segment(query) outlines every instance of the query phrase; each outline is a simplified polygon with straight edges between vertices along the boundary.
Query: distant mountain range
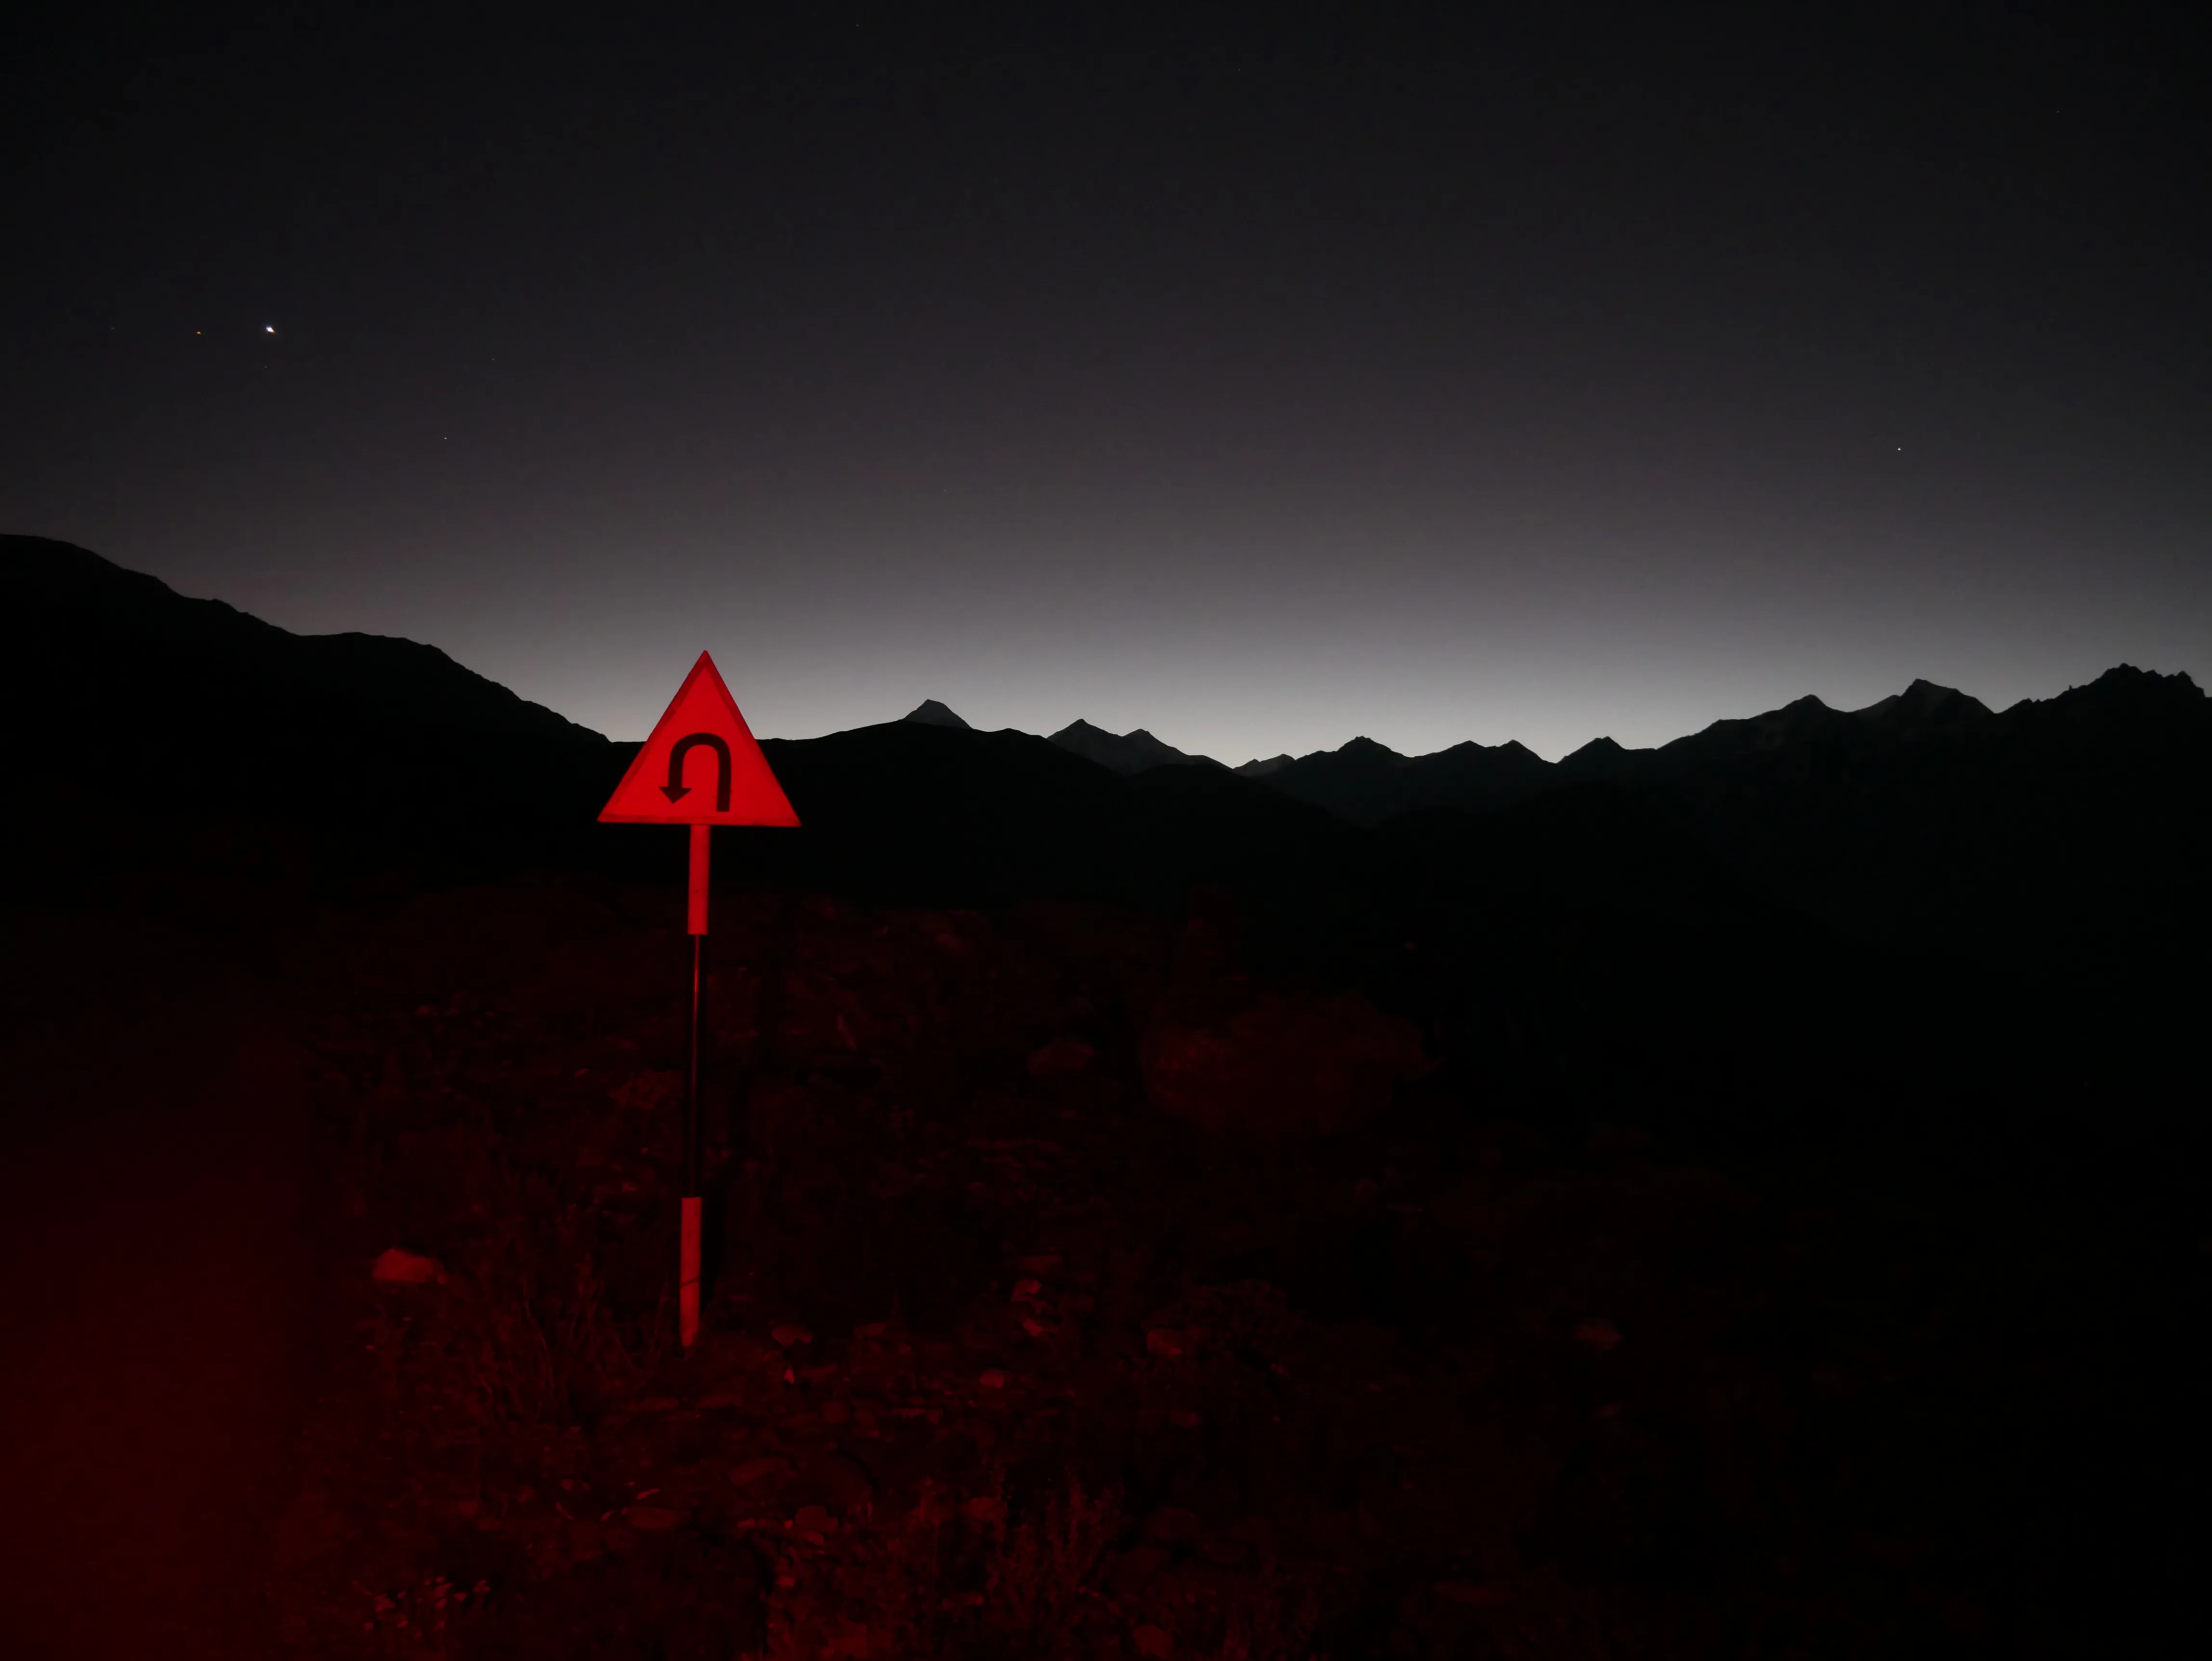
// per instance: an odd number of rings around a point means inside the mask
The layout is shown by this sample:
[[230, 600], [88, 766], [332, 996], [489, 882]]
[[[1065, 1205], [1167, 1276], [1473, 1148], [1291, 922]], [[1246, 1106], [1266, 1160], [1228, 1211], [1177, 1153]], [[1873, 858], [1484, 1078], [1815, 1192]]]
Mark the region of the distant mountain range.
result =
[[1601, 738], [1551, 764], [1519, 744], [1466, 744], [1413, 757], [1360, 737], [1334, 750], [1251, 762], [1236, 769], [1171, 747], [1142, 729], [1119, 736], [1079, 720], [1048, 742], [1133, 781], [1185, 773], [1247, 782], [1367, 830], [1410, 824], [1425, 813], [1492, 817], [1565, 792], [1613, 789], [1646, 801], [1759, 889], [1850, 934], [2020, 961], [2057, 962], [2085, 952], [2106, 963], [2137, 952], [2196, 974], [2210, 971], [2212, 920], [2212, 865], [2201, 852], [2212, 821], [2212, 704], [2190, 678], [2118, 666], [2085, 686], [1996, 712], [1967, 694], [1922, 679], [1863, 709], [1840, 712], [1808, 696], [1756, 716], [1724, 720], [1657, 748], [1631, 750]]
[[[1639, 916], [1674, 944], [1759, 934], [1775, 906], [1844, 937], [2004, 964], [2100, 964], [2203, 977], [2212, 935], [2212, 707], [2190, 678], [2118, 667], [2086, 686], [1998, 711], [1925, 680], [1861, 711], [1837, 712], [1811, 697], [1643, 751], [1599, 739], [1553, 764], [1515, 743], [1406, 757], [1372, 740], [1231, 770], [1138, 732], [1115, 735], [1079, 721], [1050, 737], [976, 731], [934, 700], [902, 721], [765, 748], [806, 825], [805, 834], [748, 833], [747, 869], [819, 890], [993, 904], [1045, 894], [1171, 908], [1200, 884], [1243, 894], [1293, 942], [1428, 935], [1452, 915], [1479, 933], [1528, 907], [1604, 932]], [[657, 873], [665, 852], [650, 834], [593, 821], [635, 746], [611, 742], [414, 642], [358, 635], [301, 637], [61, 543], [0, 538], [0, 775], [10, 883], [35, 888], [71, 865], [89, 873], [125, 842], [195, 837], [216, 821], [281, 824], [423, 868], [489, 871], [544, 864]]]
[[1194, 765], [1218, 768], [1221, 765], [1208, 757], [1188, 755], [1166, 744], [1142, 728], [1118, 736], [1079, 720], [1048, 736], [1049, 741], [1121, 774], [1133, 775], [1158, 766]]
[[[2018, 734], [2093, 727], [2104, 718], [2146, 719], [2190, 726], [2212, 717], [2203, 695], [2186, 674], [2159, 675], [2121, 665], [2092, 684], [2048, 700], [2025, 700], [1999, 715], [1968, 694], [1917, 678], [1905, 690], [1856, 711], [1837, 711], [1811, 695], [1756, 716], [1727, 719], [1656, 748], [1629, 750], [1609, 738], [1595, 739], [1554, 764], [1514, 741], [1491, 747], [1468, 741], [1434, 753], [1408, 757], [1362, 736], [1336, 749], [1249, 762], [1232, 770], [1212, 757], [1181, 751], [1142, 728], [1118, 736], [1080, 720], [1049, 735], [1048, 742], [1127, 776], [1163, 766], [1196, 766], [1232, 771], [1360, 825], [1374, 826], [1422, 808], [1491, 812], [1565, 785], [1605, 782], [1650, 788], [1803, 748], [1864, 751], [2001, 745]], [[942, 703], [931, 699], [904, 719], [965, 727], [968, 724]]]

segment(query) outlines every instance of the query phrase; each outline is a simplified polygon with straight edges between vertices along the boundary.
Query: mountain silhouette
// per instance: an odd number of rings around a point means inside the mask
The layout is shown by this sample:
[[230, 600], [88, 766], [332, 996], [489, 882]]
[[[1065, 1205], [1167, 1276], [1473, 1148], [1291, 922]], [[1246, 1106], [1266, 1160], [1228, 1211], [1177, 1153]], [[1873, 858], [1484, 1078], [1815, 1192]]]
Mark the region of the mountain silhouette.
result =
[[1551, 765], [1516, 741], [1492, 748], [1469, 742], [1430, 755], [1410, 758], [1362, 736], [1337, 749], [1276, 764], [1253, 763], [1239, 771], [1263, 780], [1267, 786], [1359, 824], [1373, 825], [1405, 812], [1425, 807], [1448, 807], [1480, 814], [1526, 800], [1554, 782]]
[[247, 818], [336, 833], [434, 861], [510, 863], [577, 849], [579, 816], [595, 812], [628, 753], [602, 737], [414, 642], [361, 634], [299, 636], [214, 600], [191, 599], [70, 544], [15, 535], [0, 538], [1, 693], [9, 712], [4, 763], [17, 833], [49, 837], [47, 871], [67, 867], [82, 846], [152, 837], [179, 822]]
[[1612, 770], [1760, 887], [1851, 934], [1995, 960], [2124, 968], [2131, 973], [2188, 973], [2200, 957], [2191, 941], [2212, 910], [2198, 845], [2212, 797], [2212, 707], [2186, 675], [2156, 675], [2123, 665], [2087, 685], [1992, 713], [1963, 695], [1923, 683], [1860, 712], [1835, 712], [1806, 700], [1744, 722], [1723, 722], [1651, 752], [1624, 752]]
[[[1779, 907], [1838, 937], [1986, 964], [2124, 965], [2134, 975], [2201, 974], [2212, 900], [2201, 849], [2212, 778], [2212, 710], [2190, 678], [2119, 666], [2086, 686], [1998, 711], [1926, 680], [1857, 712], [1806, 698], [1642, 751], [1598, 739], [1553, 765], [1513, 742], [1406, 757], [1374, 741], [1231, 771], [1138, 732], [1118, 736], [1079, 721], [1051, 737], [974, 732], [933, 700], [902, 721], [769, 747], [806, 829], [747, 838], [753, 870], [831, 891], [991, 904], [1043, 893], [1173, 909], [1194, 885], [1242, 894], [1285, 941], [1310, 933], [1313, 951], [1370, 954], [1419, 915], [1421, 891], [1462, 891], [1498, 815], [1537, 807], [1586, 818], [1609, 867], [1638, 869], [1658, 826], [1725, 875], [1744, 908]], [[159, 825], [239, 816], [378, 848], [404, 861], [489, 871], [538, 864], [657, 872], [658, 842], [595, 825], [596, 812], [631, 752], [415, 642], [360, 635], [300, 636], [56, 541], [0, 539], [10, 835], [47, 862], [16, 861], [18, 873], [67, 868], [74, 849], [155, 835]], [[1565, 873], [1556, 879], [1588, 889], [1604, 872]]]
[[[1309, 1514], [1324, 1542], [1352, 1500], [1401, 1484], [1400, 1428], [1430, 1392], [1492, 1413], [1487, 1359], [1525, 1351], [1526, 1425], [1571, 1424], [1556, 1511], [1577, 1559], [1604, 1462], [1668, 1434], [1668, 1402], [1722, 1400], [1776, 1445], [1774, 1483], [1894, 1442], [1912, 1470], [1949, 1439], [1966, 1450], [1922, 1488], [1940, 1516], [2002, 1536], [2014, 1514], [2118, 1515], [2102, 1486], [2054, 1484], [2073, 1426], [2100, 1473], [2132, 1445], [2164, 1471], [2193, 1405], [2183, 1380], [2152, 1396], [2201, 1246], [2209, 719], [2192, 682], [2130, 668], [2001, 714], [1927, 681], [1853, 713], [1808, 698], [1640, 751], [1599, 739], [1554, 766], [1512, 743], [1406, 757], [1371, 741], [1231, 771], [1137, 733], [976, 732], [943, 706], [823, 738], [761, 743], [803, 826], [717, 831], [715, 929], [694, 956], [682, 930], [686, 835], [595, 818], [633, 754], [416, 643], [362, 636], [299, 636], [55, 542], [0, 541], [0, 916], [21, 946], [9, 990], [51, 974], [57, 938], [95, 963], [77, 1049], [143, 1042], [115, 1013], [137, 932], [191, 943], [184, 973], [274, 986], [269, 1032], [321, 1034], [307, 1069], [268, 1068], [297, 1130], [374, 1178], [377, 1211], [327, 1226], [439, 1248], [477, 1298], [527, 1221], [618, 1267], [641, 1321], [665, 1305], [687, 965], [708, 970], [707, 1121], [728, 1154], [707, 1186], [711, 1260], [777, 1290], [719, 1323], [674, 1387], [726, 1377], [776, 1425], [794, 1423], [757, 1329], [803, 1314], [868, 1390], [1006, 1355], [1008, 1391], [1151, 1461], [1165, 1435], [1212, 1458], [1250, 1400], [1374, 1429], [1372, 1471], [1333, 1443]], [[1029, 1250], [1106, 1265], [1097, 1320], [1042, 1345], [1005, 1289]], [[1179, 1377], [1213, 1380], [1201, 1438], [1164, 1424], [1131, 1441], [1125, 1356], [1214, 1334]], [[684, 1465], [684, 1415], [632, 1414], [637, 1375], [624, 1355], [619, 1388], [592, 1396], [570, 1439]], [[1378, 1031], [1400, 1057], [1360, 1113], [1278, 1138], [1289, 1098], [1356, 1076]], [[1853, 1553], [1922, 1512], [1864, 1482], [1810, 1524]], [[973, 1439], [890, 1425], [866, 1457], [912, 1460], [942, 1445], [951, 1481], [980, 1474]], [[184, 1208], [220, 1207], [235, 1138], [192, 1135], [207, 1158], [174, 1171]], [[1692, 1535], [1706, 1469], [1768, 1481], [1757, 1462], [1711, 1464], [1697, 1414], [1680, 1415]], [[101, 1180], [147, 1112], [197, 1104], [154, 1090], [99, 1129]], [[1478, 1609], [1421, 1603], [1432, 1654], [1465, 1653]], [[933, 1368], [842, 1338], [890, 1311]], [[648, 1511], [606, 1535], [655, 1577]], [[140, 996], [189, 1019], [167, 950]], [[67, 1094], [15, 1093], [82, 1116], [86, 1056], [69, 1056]], [[488, 1171], [540, 1208], [478, 1215]], [[1433, 1482], [1389, 1548], [1434, 1530]], [[1267, 1299], [1163, 1304], [1159, 1285]], [[1295, 1343], [1280, 1379], [1242, 1343]], [[994, 1406], [1036, 1452], [1043, 1418]], [[1088, 1369], [1047, 1395], [1047, 1352]], [[2098, 1308], [2100, 1324], [2051, 1327], [2046, 1308]], [[21, 1135], [17, 1165], [51, 1183], [38, 1140]], [[1181, 1057], [1183, 1097], [1158, 1089], [1161, 1055]], [[1243, 1100], [1249, 1136], [1200, 1115]]]
[[1190, 755], [1165, 744], [1142, 728], [1118, 736], [1079, 719], [1049, 736], [1050, 742], [1120, 774], [1133, 775], [1158, 767], [1174, 765], [1198, 765], [1218, 768], [1222, 764], [1207, 757]]
[[1929, 737], [1954, 737], [1974, 728], [1992, 715], [1988, 707], [1969, 695], [1917, 678], [1905, 691], [1854, 713], [1857, 720], [1907, 741]]
[[1656, 749], [1628, 750], [1609, 738], [1595, 739], [1557, 764], [1547, 763], [1515, 741], [1494, 747], [1466, 743], [1431, 754], [1407, 757], [1367, 738], [1356, 738], [1337, 750], [1249, 763], [1237, 770], [1358, 824], [1373, 824], [1419, 808], [1449, 806], [1473, 812], [1493, 811], [1568, 782], [1652, 782], [1808, 743], [1875, 732], [1898, 741], [1957, 738], [1991, 715], [1978, 701], [1955, 691], [1917, 679], [1907, 690], [1859, 711], [1839, 713], [1811, 695], [1756, 716], [1726, 719]]
[[2087, 685], [1994, 712], [1970, 696], [1923, 679], [1861, 710], [1839, 711], [1809, 696], [1756, 715], [1723, 720], [1656, 748], [1632, 750], [1599, 738], [1553, 764], [1513, 743], [1406, 757], [1364, 737], [1335, 750], [1247, 764], [1237, 773], [1365, 828], [1429, 811], [1490, 815], [1576, 786], [1626, 788], [1717, 854], [1754, 887], [1852, 936], [2000, 961], [2152, 964], [2193, 973], [2192, 934], [2212, 919], [2212, 892], [2195, 845], [2212, 809], [2212, 704], [2189, 678], [2119, 666]]
[[[71, 684], [76, 697], [112, 701], [115, 678], [142, 680], [156, 666], [177, 672], [167, 698], [213, 706], [234, 693], [307, 700], [325, 715], [343, 709], [350, 719], [395, 729], [425, 726], [472, 736], [604, 746], [605, 739], [456, 663], [437, 648], [407, 640], [357, 633], [301, 637], [215, 600], [184, 598], [154, 577], [125, 569], [79, 547], [38, 537], [0, 536], [0, 575], [10, 607], [10, 678], [20, 691], [45, 684]], [[264, 720], [282, 715], [264, 704]]]

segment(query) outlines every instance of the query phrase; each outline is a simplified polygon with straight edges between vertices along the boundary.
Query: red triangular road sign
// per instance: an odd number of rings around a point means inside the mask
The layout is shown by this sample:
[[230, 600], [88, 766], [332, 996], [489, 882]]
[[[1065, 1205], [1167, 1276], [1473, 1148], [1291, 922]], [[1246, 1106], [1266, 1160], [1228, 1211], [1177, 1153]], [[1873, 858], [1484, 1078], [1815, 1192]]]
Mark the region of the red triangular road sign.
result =
[[702, 653], [600, 814], [600, 822], [798, 826], [799, 822], [708, 654]]

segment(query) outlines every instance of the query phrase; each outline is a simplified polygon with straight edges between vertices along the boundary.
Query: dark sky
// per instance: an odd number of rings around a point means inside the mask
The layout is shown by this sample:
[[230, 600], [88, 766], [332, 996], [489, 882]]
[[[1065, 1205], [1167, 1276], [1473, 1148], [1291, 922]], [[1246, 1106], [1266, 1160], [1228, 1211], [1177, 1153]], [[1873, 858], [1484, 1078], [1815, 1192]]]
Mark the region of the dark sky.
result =
[[797, 737], [889, 717], [937, 696], [981, 726], [1132, 725], [1231, 761], [1370, 735], [1408, 751], [1516, 737], [1553, 756], [1601, 733], [1646, 744], [1808, 692], [1855, 708], [1924, 675], [2002, 704], [2086, 680], [2112, 663], [2212, 672], [2212, 318], [2205, 64], [2181, 6], [1524, 7], [1394, 24], [1368, 7], [1010, 9], [735, 7], [600, 14], [380, 5], [129, 12], [77, 5], [9, 25], [0, 310], [0, 527], [62, 537], [295, 629], [409, 635], [612, 735], [640, 736], [704, 646], [761, 732]]

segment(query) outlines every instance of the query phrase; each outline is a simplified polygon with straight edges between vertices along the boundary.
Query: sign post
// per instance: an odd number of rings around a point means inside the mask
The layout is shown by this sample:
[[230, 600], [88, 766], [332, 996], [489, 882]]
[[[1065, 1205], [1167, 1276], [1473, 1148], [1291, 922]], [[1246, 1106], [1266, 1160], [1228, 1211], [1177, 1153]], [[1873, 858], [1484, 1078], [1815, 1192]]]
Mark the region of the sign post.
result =
[[[682, 1144], [681, 1219], [678, 1282], [681, 1343], [688, 1350], [696, 1341], [700, 1311], [703, 1172], [701, 1096], [712, 827], [717, 824], [797, 827], [799, 822], [708, 654], [702, 653], [599, 817], [602, 823], [684, 824], [690, 828], [687, 923], [691, 948], [691, 982]], [[702, 788], [711, 770], [711, 791]]]

